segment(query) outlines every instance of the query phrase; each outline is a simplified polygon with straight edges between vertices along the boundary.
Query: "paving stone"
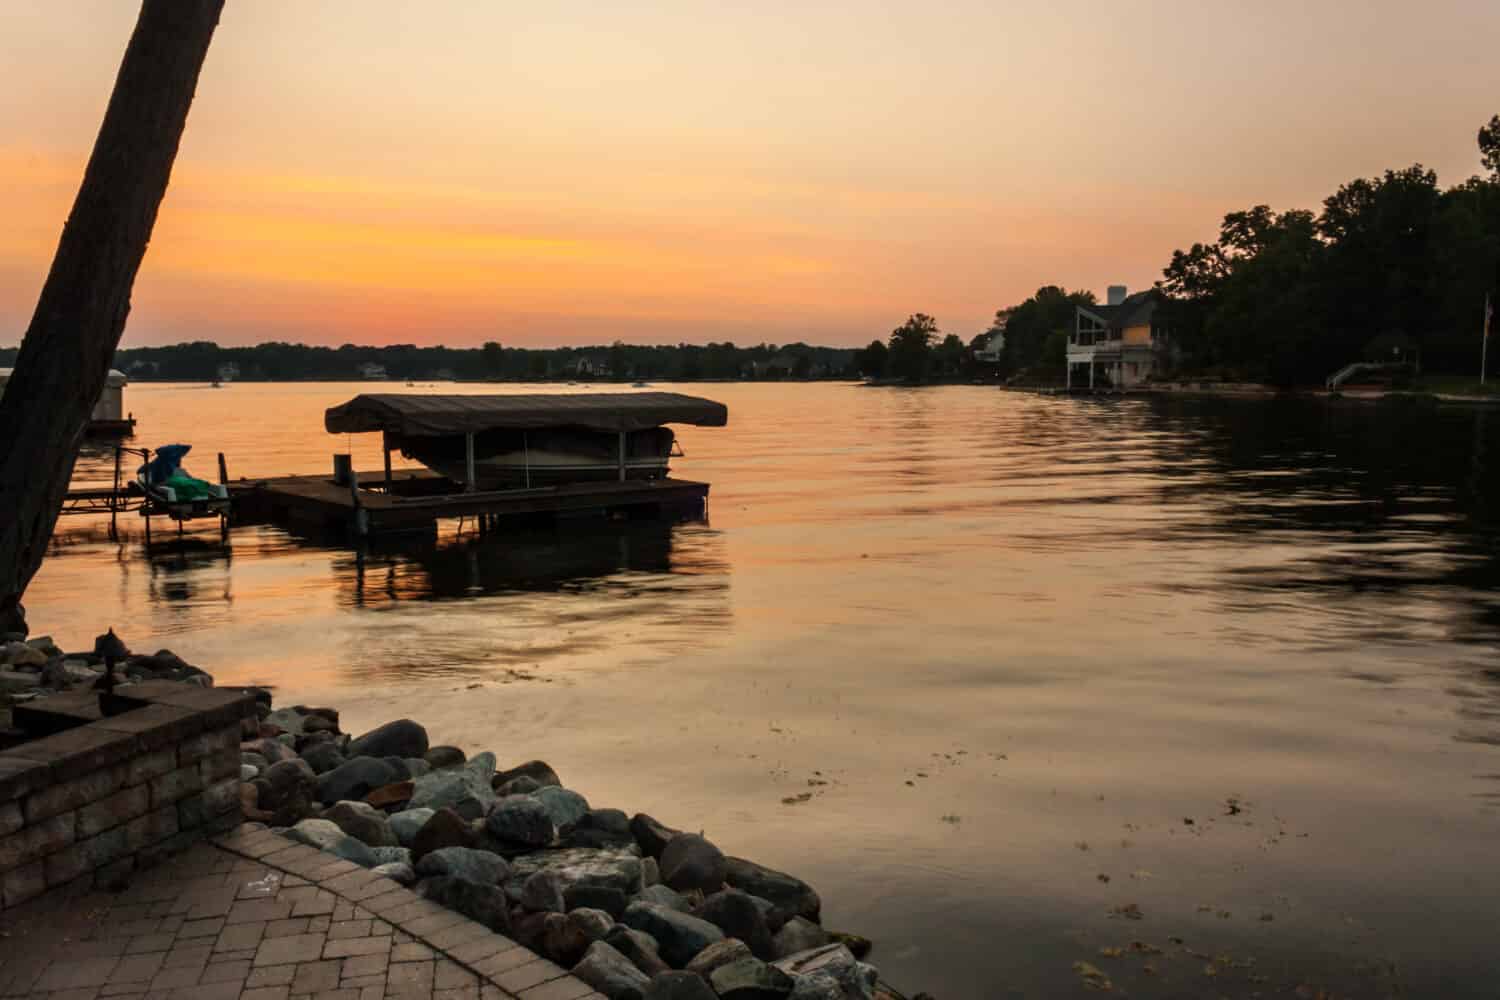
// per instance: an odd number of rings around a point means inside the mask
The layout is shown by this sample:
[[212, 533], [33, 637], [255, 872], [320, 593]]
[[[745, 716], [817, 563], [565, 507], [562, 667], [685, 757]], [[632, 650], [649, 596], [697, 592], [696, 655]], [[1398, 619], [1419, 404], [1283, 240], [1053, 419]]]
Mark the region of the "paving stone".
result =
[[304, 917], [293, 917], [280, 920], [273, 920], [266, 925], [265, 934], [266, 938], [282, 937], [294, 934], [306, 933], [309, 929], [310, 918]]
[[313, 961], [322, 957], [322, 951], [326, 940], [324, 935], [311, 933], [289, 936], [262, 941], [257, 952], [253, 963], [257, 966]]
[[231, 980], [244, 981], [251, 970], [251, 961], [246, 958], [209, 964], [201, 976], [199, 982], [204, 984], [217, 983]]
[[320, 992], [337, 988], [340, 982], [342, 963], [337, 960], [321, 960], [299, 964], [296, 968], [296, 973], [290, 985], [291, 992], [296, 994]]
[[344, 921], [336, 921], [329, 927], [328, 936], [330, 940], [339, 940], [350, 938], [371, 936], [371, 929], [373, 921], [369, 919], [355, 919]]
[[110, 974], [109, 981], [120, 983], [147, 983], [161, 970], [167, 952], [154, 952], [124, 957]]
[[214, 946], [214, 952], [238, 951], [257, 948], [261, 942], [266, 925], [264, 921], [255, 923], [230, 924], [226, 926], [219, 936]]
[[364, 955], [352, 956], [343, 959], [342, 978], [346, 980], [362, 978], [372, 976], [382, 976], [386, 974], [390, 956], [385, 953], [372, 953]]
[[246, 988], [257, 988], [267, 986], [288, 985], [292, 982], [297, 969], [297, 965], [287, 964], [287, 965], [252, 967], [245, 984]]
[[375, 954], [388, 954], [391, 947], [390, 937], [379, 937], [377, 938], [359, 938], [327, 942], [323, 950], [323, 957], [330, 958]]
[[195, 940], [186, 944], [180, 943], [167, 954], [163, 963], [163, 968], [173, 968], [196, 965], [200, 967], [206, 964], [212, 952], [213, 940], [209, 939], [199, 941]]
[[249, 989], [239, 994], [238, 1000], [285, 1000], [288, 996], [288, 989], [284, 986], [275, 986]]

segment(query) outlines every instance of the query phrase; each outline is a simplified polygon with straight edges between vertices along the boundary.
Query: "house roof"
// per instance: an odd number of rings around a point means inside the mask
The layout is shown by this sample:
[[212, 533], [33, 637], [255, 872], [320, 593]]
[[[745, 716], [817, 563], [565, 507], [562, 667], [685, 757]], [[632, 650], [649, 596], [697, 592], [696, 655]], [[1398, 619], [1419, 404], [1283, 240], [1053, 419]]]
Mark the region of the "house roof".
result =
[[1100, 305], [1078, 306], [1078, 310], [1093, 316], [1112, 329], [1123, 329], [1128, 327], [1148, 324], [1157, 306], [1163, 298], [1162, 294], [1158, 289], [1152, 288], [1130, 295], [1116, 306]]
[[675, 393], [627, 393], [470, 395], [448, 394], [362, 394], [325, 412], [325, 427], [329, 433], [386, 431], [407, 436], [437, 436], [497, 429], [536, 429], [554, 427], [579, 427], [603, 431], [628, 431], [646, 429], [669, 423], [722, 426], [727, 423], [727, 407], [714, 401]]

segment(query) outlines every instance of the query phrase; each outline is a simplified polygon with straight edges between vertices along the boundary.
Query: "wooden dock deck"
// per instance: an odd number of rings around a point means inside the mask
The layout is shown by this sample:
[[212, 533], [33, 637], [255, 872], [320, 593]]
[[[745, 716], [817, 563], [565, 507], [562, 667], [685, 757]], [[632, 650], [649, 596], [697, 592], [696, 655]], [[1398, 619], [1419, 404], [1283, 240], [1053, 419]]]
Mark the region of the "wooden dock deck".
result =
[[499, 518], [522, 515], [599, 513], [702, 508], [709, 493], [709, 484], [679, 479], [602, 481], [508, 490], [463, 492], [459, 485], [426, 469], [393, 469], [388, 490], [385, 473], [358, 473], [358, 493], [335, 483], [331, 475], [308, 475], [234, 481], [228, 484], [234, 502], [235, 522], [262, 521], [328, 530], [352, 529], [355, 535], [431, 529], [440, 518], [476, 517]]

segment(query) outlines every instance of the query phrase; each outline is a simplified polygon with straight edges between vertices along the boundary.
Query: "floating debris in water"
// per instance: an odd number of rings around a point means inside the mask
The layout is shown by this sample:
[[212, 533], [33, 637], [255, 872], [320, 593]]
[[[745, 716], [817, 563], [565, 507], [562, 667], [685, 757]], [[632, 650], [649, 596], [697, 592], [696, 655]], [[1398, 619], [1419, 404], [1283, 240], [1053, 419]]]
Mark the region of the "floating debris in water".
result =
[[1085, 986], [1091, 989], [1106, 992], [1113, 990], [1113, 983], [1107, 975], [1095, 966], [1087, 962], [1074, 962], [1073, 970], [1083, 981]]
[[1133, 920], [1139, 920], [1143, 919], [1144, 915], [1138, 904], [1134, 903], [1115, 905], [1109, 909], [1109, 916], [1112, 918], [1123, 918]]

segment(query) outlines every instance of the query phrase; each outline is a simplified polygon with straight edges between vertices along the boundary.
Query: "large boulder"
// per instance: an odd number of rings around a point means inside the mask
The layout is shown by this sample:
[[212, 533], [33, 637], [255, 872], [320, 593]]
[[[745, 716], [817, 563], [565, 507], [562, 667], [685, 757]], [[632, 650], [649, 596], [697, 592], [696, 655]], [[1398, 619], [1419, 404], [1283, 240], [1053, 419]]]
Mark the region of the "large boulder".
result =
[[567, 912], [562, 881], [556, 873], [545, 869], [529, 875], [523, 883], [520, 902], [525, 909], [535, 912]]
[[750, 948], [742, 941], [736, 938], [727, 938], [706, 948], [687, 964], [687, 969], [707, 979], [717, 968], [751, 956]]
[[570, 910], [566, 916], [568, 923], [575, 928], [589, 941], [604, 939], [616, 923], [611, 915], [601, 910], [584, 907]]
[[495, 757], [489, 753], [480, 753], [466, 761], [462, 766], [438, 770], [416, 777], [408, 808], [437, 808], [450, 807], [469, 819], [478, 819], [485, 815], [495, 800], [495, 794], [491, 787]]
[[674, 838], [665, 845], [659, 859], [662, 881], [677, 892], [685, 892], [695, 889], [708, 893], [716, 892], [723, 886], [727, 868], [725, 856], [718, 848], [705, 838], [697, 834], [684, 833]]
[[444, 808], [436, 810], [414, 836], [410, 844], [414, 865], [419, 863], [429, 853], [436, 850], [453, 847], [472, 847], [475, 839], [474, 831], [468, 823], [452, 809]]
[[779, 969], [751, 956], [719, 967], [710, 975], [710, 984], [720, 1000], [781, 1000], [791, 994], [795, 984], [791, 976]]
[[635, 896], [641, 889], [641, 860], [632, 849], [596, 849], [570, 848], [564, 849], [535, 851], [512, 858], [512, 883], [519, 899], [521, 884], [534, 872], [545, 870], [555, 872], [564, 887], [564, 896], [574, 886], [592, 886], [616, 889], [628, 896]]
[[516, 778], [524, 776], [536, 782], [537, 786], [560, 786], [561, 782], [554, 770], [543, 761], [533, 760], [505, 771], [495, 773], [492, 778], [493, 786], [496, 790]]
[[410, 719], [400, 719], [385, 724], [351, 741], [349, 752], [351, 756], [394, 757], [422, 757], [429, 749], [428, 735], [424, 727]]
[[296, 708], [284, 708], [270, 712], [262, 721], [266, 725], [275, 726], [283, 732], [299, 735], [303, 733], [305, 716]]
[[659, 859], [667, 843], [679, 835], [681, 831], [668, 827], [646, 814], [638, 813], [629, 821], [629, 827], [643, 854]]
[[567, 885], [564, 891], [564, 900], [567, 911], [571, 912], [578, 909], [590, 909], [602, 911], [616, 919], [621, 915], [628, 904], [629, 898], [623, 890], [609, 886], [582, 884]]
[[623, 811], [616, 809], [590, 809], [574, 821], [564, 841], [567, 846], [590, 847], [623, 846], [635, 844], [634, 837], [629, 828], [629, 819]]
[[409, 808], [393, 814], [389, 818], [390, 825], [400, 844], [410, 846], [417, 833], [434, 814], [435, 810], [428, 808], [421, 808], [413, 809]]
[[385, 814], [366, 803], [353, 801], [339, 801], [324, 811], [323, 818], [337, 824], [345, 833], [358, 839], [370, 847], [398, 847], [399, 842], [392, 830]]
[[775, 962], [774, 966], [794, 978], [800, 987], [805, 979], [828, 980], [836, 983], [840, 991], [838, 995], [849, 1000], [873, 1000], [878, 979], [878, 972], [874, 967], [858, 961], [849, 949], [842, 944], [835, 943], [793, 954]]
[[441, 745], [443, 746], [430, 747], [423, 757], [431, 769], [437, 770], [460, 767], [466, 762], [466, 756], [463, 750], [454, 746]]
[[464, 879], [445, 876], [426, 880], [421, 883], [422, 894], [431, 901], [462, 914], [502, 934], [510, 933], [509, 905], [504, 892], [496, 886], [477, 883]]
[[393, 863], [400, 863], [411, 864], [411, 853], [408, 848], [399, 846], [380, 846], [371, 848], [372, 853], [376, 859], [378, 865], [382, 866]]
[[793, 917], [774, 935], [773, 942], [775, 957], [779, 959], [813, 949], [820, 948], [830, 943], [830, 937], [822, 927], [801, 917]]
[[317, 778], [304, 761], [295, 758], [288, 760], [280, 760], [266, 768], [254, 781], [258, 791], [258, 807], [268, 812], [272, 823], [279, 826], [290, 826], [314, 814], [317, 797]]
[[542, 847], [552, 843], [556, 835], [555, 825], [547, 808], [539, 801], [531, 796], [517, 795], [500, 799], [485, 819], [486, 831], [496, 839], [509, 844], [536, 847]]
[[592, 942], [579, 925], [569, 921], [565, 915], [556, 911], [547, 911], [543, 920], [542, 941], [542, 950], [545, 955], [564, 967], [572, 966], [581, 959]]
[[589, 804], [581, 794], [556, 785], [547, 785], [539, 788], [531, 794], [547, 811], [555, 826], [559, 829], [572, 826], [589, 812]]
[[739, 890], [727, 889], [707, 896], [702, 904], [693, 913], [720, 928], [727, 937], [742, 940], [755, 957], [768, 961], [776, 957], [771, 933], [763, 913], [750, 896]]
[[359, 801], [373, 790], [402, 779], [387, 762], [370, 756], [356, 756], [318, 777], [318, 798], [325, 804], [331, 804], [342, 800]]
[[638, 895], [639, 900], [655, 903], [682, 912], [691, 912], [692, 906], [684, 896], [664, 885], [657, 884], [644, 887]]
[[346, 762], [346, 757], [338, 749], [335, 743], [331, 741], [324, 741], [311, 744], [302, 751], [301, 756], [316, 774], [320, 775], [334, 770]]
[[396, 861], [380, 864], [371, 869], [374, 873], [382, 875], [394, 881], [403, 886], [412, 886], [417, 880], [417, 876], [411, 864], [405, 861]]
[[658, 941], [662, 957], [672, 966], [682, 968], [705, 948], [724, 938], [722, 931], [714, 925], [697, 917], [658, 905], [637, 900], [628, 905], [621, 921], [628, 926], [649, 934]]
[[635, 966], [648, 976], [654, 976], [670, 968], [660, 955], [658, 942], [647, 933], [616, 923], [606, 934], [604, 940], [622, 954], [629, 958]]
[[639, 1000], [650, 981], [631, 961], [604, 941], [596, 941], [589, 946], [584, 956], [572, 970], [574, 975], [611, 1000]]
[[643, 995], [643, 1000], [716, 1000], [716, 995], [702, 977], [692, 971], [667, 971], [654, 976]]
[[503, 858], [489, 852], [458, 846], [450, 846], [436, 849], [423, 854], [414, 866], [419, 877], [449, 876], [487, 885], [498, 885], [509, 876], [509, 867]]
[[347, 834], [332, 821], [321, 819], [304, 819], [287, 830], [285, 834], [287, 838], [313, 847], [367, 868], [374, 868], [378, 862], [368, 846]]
[[733, 887], [770, 901], [784, 920], [796, 916], [802, 916], [813, 922], [819, 922], [821, 902], [817, 893], [806, 883], [790, 875], [757, 864], [746, 859], [729, 856], [726, 860], [725, 882]]

